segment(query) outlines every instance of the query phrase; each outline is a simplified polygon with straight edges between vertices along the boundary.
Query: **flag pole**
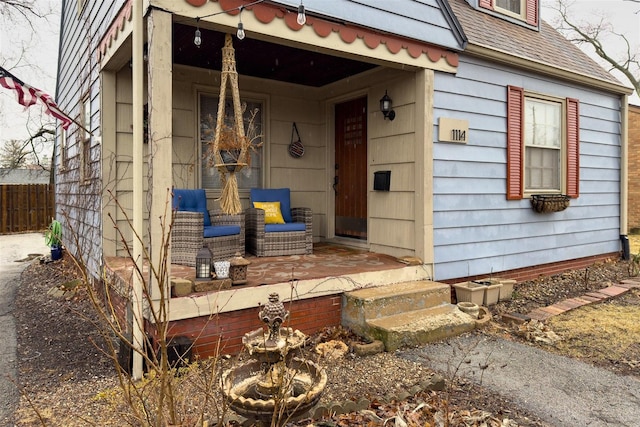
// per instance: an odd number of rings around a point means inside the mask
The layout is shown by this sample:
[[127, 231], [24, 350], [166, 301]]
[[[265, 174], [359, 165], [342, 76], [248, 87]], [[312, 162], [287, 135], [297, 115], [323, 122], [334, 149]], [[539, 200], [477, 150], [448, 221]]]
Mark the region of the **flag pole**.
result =
[[76, 125], [81, 129], [88, 133], [91, 137], [92, 137], [96, 136], [88, 129], [87, 129], [75, 119], [65, 114], [60, 110], [58, 108], [58, 112], [59, 111], [69, 118], [70, 121]]

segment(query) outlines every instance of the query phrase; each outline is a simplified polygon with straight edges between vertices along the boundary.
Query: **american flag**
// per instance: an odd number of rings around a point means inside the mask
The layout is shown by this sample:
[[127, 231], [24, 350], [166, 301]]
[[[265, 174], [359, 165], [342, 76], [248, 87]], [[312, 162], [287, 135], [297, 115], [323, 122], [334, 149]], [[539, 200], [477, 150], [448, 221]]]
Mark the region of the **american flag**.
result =
[[62, 122], [62, 126], [66, 130], [73, 121], [61, 110], [50, 96], [38, 89], [32, 87], [19, 79], [0, 66], [0, 85], [5, 88], [15, 90], [18, 102], [25, 107], [29, 107], [36, 104], [39, 99], [44, 105], [46, 113], [56, 118]]

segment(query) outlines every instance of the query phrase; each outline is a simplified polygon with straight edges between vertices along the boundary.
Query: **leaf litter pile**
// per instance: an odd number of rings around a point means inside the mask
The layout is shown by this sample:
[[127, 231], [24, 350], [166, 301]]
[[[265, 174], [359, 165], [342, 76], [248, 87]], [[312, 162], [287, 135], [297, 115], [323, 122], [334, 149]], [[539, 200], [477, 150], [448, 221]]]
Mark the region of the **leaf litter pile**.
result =
[[[78, 277], [67, 257], [60, 261], [49, 263], [34, 262], [23, 272], [16, 298], [14, 314], [16, 318], [19, 376], [16, 380], [22, 396], [13, 420], [0, 420], [1, 425], [32, 426], [123, 426], [123, 418], [107, 399], [100, 398], [106, 391], [115, 389], [117, 382], [111, 362], [104, 354], [89, 303], [81, 288], [65, 289], [60, 285], [73, 282]], [[322, 419], [303, 419], [286, 425], [307, 427], [324, 426], [547, 426], [534, 415], [506, 398], [460, 378], [446, 378], [443, 389], [438, 391], [426, 390], [408, 395], [407, 391], [434, 374], [428, 368], [390, 353], [359, 357], [348, 351], [343, 357], [324, 361], [329, 380], [320, 404], [331, 405], [336, 402], [369, 400], [369, 408], [343, 414], [331, 413]], [[578, 309], [553, 319], [542, 327], [561, 338], [552, 344], [541, 342], [536, 344], [547, 350], [584, 360], [623, 374], [638, 375], [640, 298], [635, 290], [607, 302]], [[616, 283], [628, 277], [628, 262], [611, 261], [594, 265], [588, 268], [516, 284], [514, 298], [490, 308], [495, 317], [491, 326], [477, 333], [489, 333], [516, 340], [523, 340], [516, 329], [500, 322], [500, 313], [510, 311], [522, 313]], [[348, 344], [355, 338], [339, 328], [318, 335], [316, 341], [341, 340]], [[54, 287], [63, 292], [50, 292]]]

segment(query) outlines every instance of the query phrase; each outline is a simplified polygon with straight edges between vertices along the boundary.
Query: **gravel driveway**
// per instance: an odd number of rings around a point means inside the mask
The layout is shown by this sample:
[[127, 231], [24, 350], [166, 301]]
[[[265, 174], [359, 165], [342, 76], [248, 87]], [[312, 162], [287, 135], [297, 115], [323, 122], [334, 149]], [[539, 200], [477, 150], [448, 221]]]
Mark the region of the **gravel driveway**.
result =
[[32, 254], [46, 254], [49, 250], [44, 243], [43, 233], [27, 233], [24, 234], [0, 235], [0, 343], [2, 343], [0, 350], [0, 423], [11, 415], [18, 402], [18, 394], [13, 381], [17, 379], [16, 362], [16, 334], [13, 313], [15, 292], [22, 270], [29, 265], [27, 255]]

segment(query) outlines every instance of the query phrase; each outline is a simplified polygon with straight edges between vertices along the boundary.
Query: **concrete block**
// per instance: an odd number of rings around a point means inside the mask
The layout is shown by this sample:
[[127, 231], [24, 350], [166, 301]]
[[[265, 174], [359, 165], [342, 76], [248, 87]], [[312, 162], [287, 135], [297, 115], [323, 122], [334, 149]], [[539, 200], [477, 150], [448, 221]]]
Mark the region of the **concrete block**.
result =
[[446, 284], [424, 280], [425, 281], [416, 281], [404, 282], [377, 287], [365, 288], [347, 292], [342, 296], [342, 324], [362, 336], [366, 336], [366, 321], [409, 311], [424, 309], [450, 302], [450, 286]]
[[382, 352], [385, 350], [385, 346], [383, 342], [379, 340], [375, 340], [370, 343], [353, 343], [353, 350], [355, 354], [362, 357], [377, 354]]
[[511, 313], [503, 313], [501, 316], [503, 322], [508, 323], [519, 325], [531, 320], [531, 319], [528, 315], [513, 312]]
[[403, 347], [412, 347], [458, 335], [473, 330], [476, 321], [453, 305], [448, 304], [422, 310], [418, 310], [368, 321], [370, 328], [370, 335], [384, 342], [386, 351], [394, 351]]
[[172, 277], [170, 279], [171, 287], [171, 291], [172, 297], [180, 297], [185, 296], [189, 294], [193, 291], [193, 284], [190, 280], [186, 279]]
[[208, 292], [222, 290], [231, 288], [232, 284], [232, 280], [228, 278], [223, 279], [219, 279], [199, 281], [194, 281], [194, 288], [195, 292]]

